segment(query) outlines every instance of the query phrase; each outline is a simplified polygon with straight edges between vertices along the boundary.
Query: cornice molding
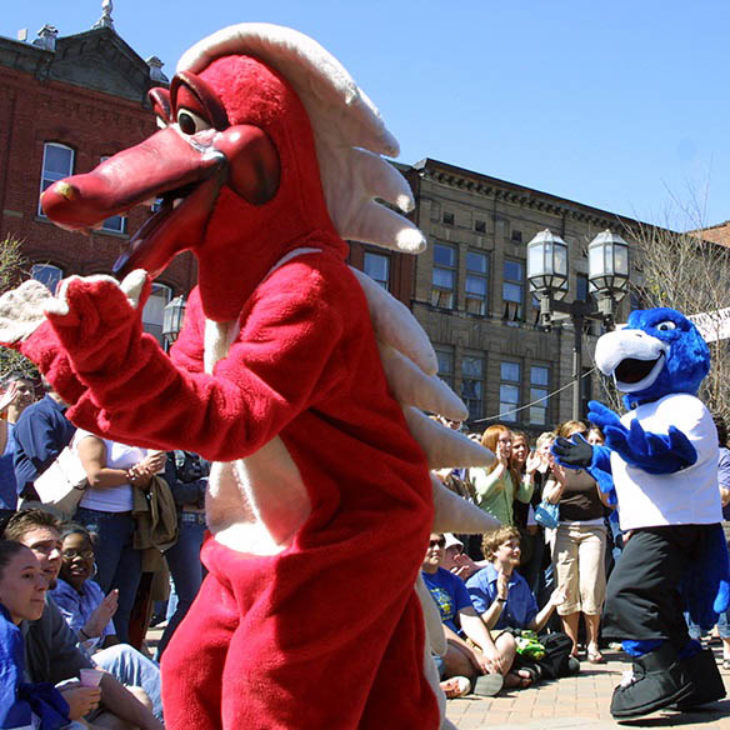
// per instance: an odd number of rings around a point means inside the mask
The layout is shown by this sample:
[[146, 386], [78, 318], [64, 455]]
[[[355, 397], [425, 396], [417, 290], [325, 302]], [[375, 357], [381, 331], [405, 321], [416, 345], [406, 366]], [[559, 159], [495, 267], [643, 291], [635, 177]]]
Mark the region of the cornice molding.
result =
[[620, 232], [628, 225], [642, 223], [629, 218], [536, 190], [460, 168], [439, 161], [427, 158], [415, 164], [413, 168], [422, 178], [457, 190], [468, 191], [495, 200], [582, 222], [603, 228], [607, 228]]

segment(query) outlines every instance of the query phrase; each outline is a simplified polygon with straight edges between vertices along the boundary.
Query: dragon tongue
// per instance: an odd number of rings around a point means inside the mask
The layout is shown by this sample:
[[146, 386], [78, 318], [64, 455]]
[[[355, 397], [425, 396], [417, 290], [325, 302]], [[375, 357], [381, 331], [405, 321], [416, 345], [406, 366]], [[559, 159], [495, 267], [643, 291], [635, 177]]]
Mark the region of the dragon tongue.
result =
[[115, 276], [122, 277], [138, 267], [148, 271], [153, 277], [160, 273], [176, 254], [193, 247], [202, 241], [206, 225], [221, 187], [225, 181], [226, 167], [222, 165], [215, 174], [195, 187], [184, 199], [176, 198], [172, 195], [163, 198], [161, 209], [146, 221], [130, 241], [127, 250], [120, 255], [113, 268]]

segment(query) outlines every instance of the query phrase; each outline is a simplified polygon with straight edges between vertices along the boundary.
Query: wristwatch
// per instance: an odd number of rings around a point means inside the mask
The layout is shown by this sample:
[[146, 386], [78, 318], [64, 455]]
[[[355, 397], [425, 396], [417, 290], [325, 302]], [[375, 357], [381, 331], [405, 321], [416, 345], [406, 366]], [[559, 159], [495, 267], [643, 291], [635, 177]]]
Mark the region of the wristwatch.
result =
[[501, 603], [506, 603], [507, 599], [505, 598], [496, 597], [496, 602]]

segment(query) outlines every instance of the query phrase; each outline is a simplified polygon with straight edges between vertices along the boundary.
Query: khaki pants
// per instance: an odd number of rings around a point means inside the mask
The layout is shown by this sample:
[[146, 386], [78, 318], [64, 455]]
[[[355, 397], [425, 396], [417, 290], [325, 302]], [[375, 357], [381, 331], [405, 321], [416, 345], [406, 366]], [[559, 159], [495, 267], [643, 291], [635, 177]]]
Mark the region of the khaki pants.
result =
[[606, 584], [604, 555], [606, 542], [606, 528], [601, 525], [570, 525], [561, 523], [557, 528], [552, 555], [553, 563], [555, 567], [557, 586], [566, 590], [566, 601], [556, 609], [561, 616], [579, 612], [590, 615], [600, 614], [604, 603]]

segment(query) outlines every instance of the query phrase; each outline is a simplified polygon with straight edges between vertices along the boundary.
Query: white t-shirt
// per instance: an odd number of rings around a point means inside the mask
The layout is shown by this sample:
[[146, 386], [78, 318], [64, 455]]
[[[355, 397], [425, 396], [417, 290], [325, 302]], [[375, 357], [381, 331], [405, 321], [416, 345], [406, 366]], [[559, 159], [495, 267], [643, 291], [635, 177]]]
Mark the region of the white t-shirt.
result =
[[622, 417], [620, 422], [628, 428], [636, 417], [645, 432], [667, 435], [670, 426], [674, 426], [686, 436], [697, 451], [697, 459], [694, 465], [673, 473], [657, 475], [650, 474], [637, 467], [628, 466], [616, 452], [611, 453], [611, 467], [618, 499], [621, 530], [664, 525], [695, 524], [710, 524], [722, 521], [721, 501], [718, 486], [718, 443], [716, 429], [709, 411], [699, 399], [687, 394], [671, 394], [657, 401], [639, 406]]
[[[107, 512], [123, 512], [130, 511], [133, 505], [132, 486], [128, 483], [114, 487], [98, 488], [87, 488], [79, 506], [90, 509]], [[107, 456], [106, 467], [117, 469], [127, 469], [139, 463], [147, 454], [147, 449], [132, 447], [105, 439], [100, 439], [105, 443]], [[78, 429], [72, 443], [72, 448], [76, 451], [81, 440], [86, 437], [93, 436], [90, 432]]]

